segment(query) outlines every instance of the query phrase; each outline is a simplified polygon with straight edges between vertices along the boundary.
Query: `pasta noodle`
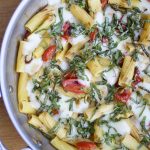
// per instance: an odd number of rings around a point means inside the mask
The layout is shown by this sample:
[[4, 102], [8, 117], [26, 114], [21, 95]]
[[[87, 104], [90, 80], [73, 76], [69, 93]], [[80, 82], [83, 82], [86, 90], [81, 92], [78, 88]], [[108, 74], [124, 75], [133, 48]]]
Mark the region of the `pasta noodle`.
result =
[[25, 26], [26, 30], [29, 30], [27, 31], [32, 32], [36, 30], [45, 20], [45, 19], [49, 18], [47, 17], [53, 15], [53, 8], [50, 6], [48, 6], [46, 7], [40, 11], [40, 12], [35, 15], [27, 22]]
[[81, 8], [77, 5], [71, 5], [70, 9], [72, 13], [85, 27], [89, 28], [93, 26], [94, 22], [92, 18], [85, 10]]

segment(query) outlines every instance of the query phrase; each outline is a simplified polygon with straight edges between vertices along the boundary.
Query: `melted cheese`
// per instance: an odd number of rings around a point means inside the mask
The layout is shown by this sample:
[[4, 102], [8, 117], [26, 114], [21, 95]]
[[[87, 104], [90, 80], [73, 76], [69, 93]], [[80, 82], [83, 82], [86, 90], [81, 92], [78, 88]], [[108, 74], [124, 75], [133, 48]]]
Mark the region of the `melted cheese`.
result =
[[101, 24], [104, 23], [105, 19], [104, 14], [103, 16], [103, 12], [97, 12], [95, 16], [95, 20], [94, 18], [95, 23]]
[[105, 78], [110, 85], [114, 85], [116, 83], [119, 76], [120, 71], [118, 67], [116, 67], [110, 70], [110, 71], [102, 73], [104, 74], [104, 80]]
[[88, 101], [80, 100], [79, 104], [76, 104], [74, 101], [73, 106], [73, 112], [78, 113], [82, 113], [89, 107], [89, 103], [87, 102]]
[[126, 49], [126, 43], [131, 43], [131, 39], [129, 38], [125, 39], [127, 40], [120, 41], [117, 47], [117, 49], [121, 50], [122, 53], [126, 54], [127, 50]]
[[66, 62], [68, 61], [61, 61], [59, 64], [60, 68], [64, 71], [68, 70], [69, 66], [70, 65]]
[[26, 55], [30, 55], [35, 49], [36, 48], [37, 48], [41, 41], [42, 40], [40, 35], [38, 34], [32, 33], [34, 34], [31, 34], [28, 38], [28, 39], [24, 46], [23, 50], [23, 54]]
[[63, 16], [64, 22], [70, 21], [68, 22], [72, 23], [77, 23], [78, 22], [71, 12], [69, 11], [65, 8], [63, 10]]
[[86, 68], [84, 72], [85, 74], [84, 80], [82, 79], [83, 80], [80, 79], [78, 80], [81, 84], [87, 86], [85, 87], [89, 87], [92, 80], [92, 76], [91, 72], [87, 69]]
[[48, 4], [51, 5], [56, 5], [61, 3], [61, 0], [48, 0]]
[[39, 59], [33, 59], [30, 63], [25, 65], [25, 72], [29, 74], [29, 75], [33, 75], [37, 72], [39, 71], [42, 66], [43, 62], [41, 58], [37, 58]]
[[[142, 99], [136, 96], [136, 93], [133, 93], [132, 96], [133, 99], [139, 101], [139, 103], [136, 103], [130, 100], [129, 102], [128, 100], [128, 104], [132, 109], [132, 111], [134, 114], [139, 123], [142, 121], [143, 117], [146, 117], [145, 123], [145, 127], [148, 129], [150, 122], [150, 116], [149, 118], [150, 114], [150, 111], [149, 106], [146, 105], [145, 109], [144, 106], [141, 104], [142, 100]], [[143, 110], [144, 107], [144, 112]]]
[[144, 11], [145, 14], [150, 14], [150, 2], [147, 0], [142, 0], [139, 6], [142, 11]]
[[116, 129], [119, 134], [123, 135], [130, 134], [131, 129], [127, 122], [125, 120], [121, 120], [117, 122], [111, 122], [110, 125]]
[[85, 40], [85, 35], [81, 35], [83, 34], [80, 35], [76, 37], [71, 38], [70, 41], [71, 44], [74, 45], [79, 44], [77, 43], [81, 42]]
[[113, 14], [115, 14], [115, 11], [109, 6], [108, 6], [105, 11], [105, 15], [109, 20], [110, 23], [112, 20]]

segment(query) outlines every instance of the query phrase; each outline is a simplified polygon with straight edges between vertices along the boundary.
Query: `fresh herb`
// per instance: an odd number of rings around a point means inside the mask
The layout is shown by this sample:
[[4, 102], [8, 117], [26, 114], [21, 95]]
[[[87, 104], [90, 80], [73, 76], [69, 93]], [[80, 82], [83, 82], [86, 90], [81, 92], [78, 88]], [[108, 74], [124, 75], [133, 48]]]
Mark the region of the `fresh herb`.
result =
[[70, 69], [71, 71], [75, 71], [77, 75], [80, 79], [84, 79], [85, 77], [85, 72], [84, 71], [86, 67], [86, 65], [82, 58], [78, 56], [77, 57], [76, 55], [70, 63]]
[[108, 95], [105, 97], [105, 101], [108, 103], [112, 101], [113, 101], [115, 92], [116, 92], [116, 88], [115, 87], [108, 84], [107, 85], [108, 91]]
[[86, 0], [66, 0], [67, 5], [68, 3], [68, 7], [69, 7], [73, 4], [79, 5], [81, 8], [86, 9], [87, 9], [87, 4]]
[[73, 23], [71, 25], [71, 35], [72, 37], [76, 37], [82, 34], [83, 35], [87, 34], [86, 33], [86, 30], [82, 25]]
[[113, 52], [112, 59], [112, 64], [116, 65], [117, 66], [118, 66], [123, 57], [123, 55], [121, 51], [119, 50], [117, 50], [114, 54]]
[[67, 102], [69, 103], [69, 111], [72, 111], [73, 107], [73, 104], [76, 99], [74, 98], [72, 98], [66, 101]]
[[67, 120], [67, 124], [69, 124], [69, 134], [68, 136], [70, 137], [71, 132], [73, 129], [75, 127], [77, 131], [77, 135], [75, 135], [79, 138], [88, 138], [94, 133], [94, 129], [93, 127], [94, 123], [92, 123], [86, 120], [83, 116], [79, 116], [76, 120], [72, 118], [68, 118]]
[[121, 119], [125, 119], [129, 117], [129, 116], [127, 115], [131, 113], [131, 108], [129, 108], [125, 105], [121, 103], [117, 103], [115, 106], [113, 111], [110, 115], [110, 120], [115, 121], [115, 122], [121, 120]]

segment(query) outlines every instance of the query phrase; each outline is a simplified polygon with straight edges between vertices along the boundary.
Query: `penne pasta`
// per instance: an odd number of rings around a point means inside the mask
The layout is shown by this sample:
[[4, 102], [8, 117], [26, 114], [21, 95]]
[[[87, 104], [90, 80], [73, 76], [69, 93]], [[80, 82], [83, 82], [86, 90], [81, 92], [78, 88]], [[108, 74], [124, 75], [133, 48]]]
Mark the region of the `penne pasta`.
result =
[[145, 98], [143, 99], [147, 101], [146, 102], [149, 106], [150, 104], [150, 94], [145, 94], [143, 98]]
[[139, 3], [139, 0], [131, 0], [130, 3], [126, 0], [109, 0], [109, 4], [116, 5], [117, 5], [123, 8], [127, 8], [138, 7]]
[[88, 5], [91, 17], [92, 16], [93, 17], [95, 13], [96, 13], [102, 10], [102, 6], [100, 0], [88, 0]]
[[50, 6], [48, 6], [43, 9], [38, 13], [31, 18], [25, 25], [26, 30], [27, 30], [32, 33], [33, 32], [46, 20], [49, 16], [53, 15], [53, 8]]
[[100, 57], [96, 57], [96, 58], [92, 60], [87, 63], [87, 66], [93, 75], [93, 76], [98, 77], [103, 70], [104, 72], [104, 68], [105, 70], [107, 66], [108, 67], [110, 64], [110, 60], [106, 58]]
[[94, 22], [91, 16], [83, 9], [77, 5], [72, 4], [70, 8], [70, 9], [72, 13], [77, 19], [78, 20], [87, 28], [91, 28], [93, 26]]
[[75, 45], [74, 45], [69, 49], [65, 55], [66, 58], [70, 60], [72, 60], [75, 55], [79, 54], [81, 49], [83, 48], [85, 44], [89, 39], [87, 37], [84, 41], [80, 42]]
[[123, 63], [122, 70], [121, 68], [121, 73], [119, 79], [119, 85], [121, 86], [130, 85], [133, 78], [135, 66], [135, 61], [131, 58], [133, 57], [127, 56], [126, 56]]
[[33, 115], [31, 115], [31, 117], [28, 121], [29, 124], [32, 125], [43, 132], [47, 134], [48, 132], [47, 128], [44, 126], [37, 116]]
[[23, 54], [23, 50], [25, 42], [24, 41], [20, 41], [18, 53], [17, 59], [16, 72], [20, 73], [23, 72], [24, 72], [25, 68], [25, 59]]
[[[50, 130], [56, 126], [57, 124], [57, 123], [54, 119], [54, 118], [50, 116], [47, 112], [43, 112], [43, 113], [39, 115], [39, 118], [42, 123]], [[66, 136], [67, 131], [62, 127], [59, 127], [55, 134], [61, 139], [64, 139]]]
[[127, 119], [126, 121], [130, 127], [131, 131], [130, 135], [131, 134], [138, 142], [141, 140], [139, 131], [135, 125], [136, 124], [132, 121], [130, 120], [132, 119]]
[[135, 139], [130, 135], [126, 135], [122, 142], [123, 145], [124, 143], [125, 147], [129, 148], [127, 149], [135, 150], [139, 149], [142, 150], [148, 150], [145, 146], [141, 145], [140, 144], [140, 143], [135, 140], [137, 139]]
[[28, 74], [24, 73], [20, 73], [18, 84], [18, 101], [19, 103], [23, 101], [29, 102], [28, 101], [28, 94], [26, 88], [28, 80]]
[[43, 54], [45, 50], [49, 47], [50, 43], [50, 38], [44, 38], [36, 49], [34, 50], [33, 55], [35, 58], [40, 58]]
[[92, 122], [97, 119], [110, 112], [114, 110], [113, 109], [114, 105], [112, 104], [107, 104], [109, 105], [105, 104], [100, 105], [97, 109], [96, 107], [92, 107], [86, 110], [84, 113], [87, 118], [88, 121]]
[[95, 130], [94, 135], [94, 142], [99, 143], [101, 142], [103, 135], [103, 131], [100, 126], [98, 126], [95, 122], [94, 127]]
[[36, 113], [36, 109], [32, 107], [31, 103], [27, 101], [22, 101], [20, 102], [19, 103], [19, 110], [21, 113], [28, 114], [35, 114]]
[[51, 142], [51, 144], [59, 150], [77, 150], [77, 148], [76, 148], [61, 140], [57, 137], [55, 137]]
[[[143, 44], [148, 46], [150, 43], [150, 33], [149, 35], [150, 31], [150, 23], [149, 22], [145, 22], [144, 25], [143, 29], [140, 35], [139, 43]], [[144, 20], [150, 20], [150, 15], [149, 14], [147, 15], [143, 15], [142, 18]]]

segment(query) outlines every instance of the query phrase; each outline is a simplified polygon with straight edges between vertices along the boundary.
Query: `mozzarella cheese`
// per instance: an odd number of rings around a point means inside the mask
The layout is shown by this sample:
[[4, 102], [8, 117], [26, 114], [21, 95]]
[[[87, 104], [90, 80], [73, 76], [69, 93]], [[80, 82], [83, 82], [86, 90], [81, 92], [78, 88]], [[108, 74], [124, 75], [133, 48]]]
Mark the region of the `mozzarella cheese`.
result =
[[71, 38], [70, 41], [71, 44], [74, 45], [79, 44], [77, 43], [81, 42], [85, 40], [85, 35], [82, 34], [76, 37]]
[[94, 18], [95, 23], [101, 24], [104, 23], [105, 19], [104, 14], [103, 16], [103, 12], [97, 12], [95, 16], [95, 20]]
[[64, 71], [66, 71], [69, 67], [69, 63], [68, 65], [67, 61], [61, 61], [59, 64], [60, 68]]
[[34, 34], [32, 34], [28, 37], [27, 41], [24, 46], [23, 49], [23, 55], [26, 55], [24, 56], [28, 55], [32, 54], [32, 53], [35, 49], [36, 48], [37, 48], [41, 41], [42, 40], [40, 35], [38, 34], [32, 33]]
[[61, 0], [48, 0], [48, 4], [51, 5], [56, 5], [61, 3]]
[[39, 71], [42, 66], [43, 62], [41, 58], [37, 58], [39, 59], [33, 59], [30, 63], [25, 65], [25, 72], [29, 74], [29, 75], [33, 75], [37, 72]]
[[110, 85], [114, 85], [117, 81], [119, 76], [120, 70], [118, 67], [114, 67], [114, 68], [107, 72], [105, 72], [103, 73], [104, 77], [104, 80], [105, 78]]
[[89, 87], [91, 82], [92, 82], [92, 76], [91, 72], [87, 69], [86, 68], [84, 72], [85, 76], [83, 81], [83, 78], [82, 80], [80, 79], [78, 80], [80, 84], [81, 83], [82, 85], [86, 85], [84, 86]]
[[108, 6], [105, 11], [105, 15], [109, 20], [110, 23], [112, 20], [113, 14], [115, 14], [115, 11], [109, 6]]

